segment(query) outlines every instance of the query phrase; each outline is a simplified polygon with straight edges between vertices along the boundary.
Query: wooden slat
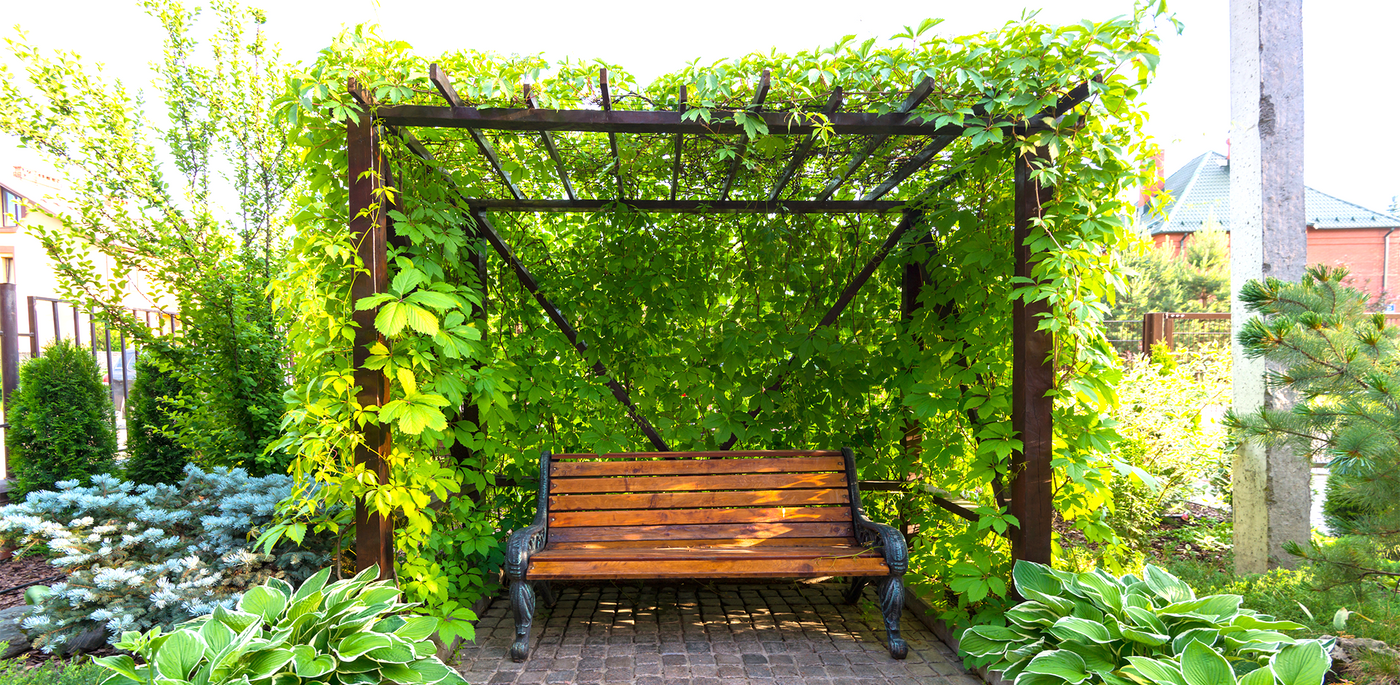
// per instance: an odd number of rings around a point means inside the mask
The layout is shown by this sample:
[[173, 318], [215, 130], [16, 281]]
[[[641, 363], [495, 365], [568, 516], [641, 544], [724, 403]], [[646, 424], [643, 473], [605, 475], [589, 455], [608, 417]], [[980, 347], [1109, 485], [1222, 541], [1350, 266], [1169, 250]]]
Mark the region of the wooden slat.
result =
[[883, 559], [865, 557], [839, 558], [768, 560], [760, 564], [749, 560], [723, 560], [675, 561], [653, 560], [631, 561], [531, 561], [527, 573], [528, 579], [598, 579], [728, 578], [793, 577], [813, 577], [837, 575], [887, 575], [889, 571]]
[[791, 458], [709, 459], [701, 460], [687, 459], [649, 460], [645, 461], [573, 462], [556, 463], [551, 465], [550, 472], [552, 477], [585, 477], [646, 475], [770, 473], [835, 472], [844, 471], [844, 463], [840, 457], [795, 457]]
[[813, 490], [772, 490], [695, 493], [678, 492], [674, 493], [623, 494], [607, 495], [566, 495], [549, 497], [549, 511], [589, 511], [631, 509], [660, 509], [786, 505], [793, 506], [821, 504], [849, 504], [848, 490], [834, 488]]
[[550, 479], [550, 494], [591, 493], [656, 492], [727, 490], [803, 489], [841, 487], [846, 486], [845, 473], [812, 473], [808, 474], [776, 474], [644, 477], [594, 478], [570, 478]]
[[746, 547], [818, 547], [822, 546], [843, 547], [854, 547], [858, 546], [854, 538], [846, 537], [784, 537], [762, 538], [733, 538], [668, 540], [598, 540], [561, 542], [551, 537], [546, 549], [555, 550], [595, 549], [599, 550], [618, 549], [676, 549]]
[[595, 453], [563, 453], [551, 455], [554, 460], [579, 459], [653, 459], [657, 458], [678, 459], [724, 458], [741, 457], [811, 457], [824, 456], [841, 457], [840, 450], [749, 450], [747, 451], [707, 451], [661, 452]]
[[787, 546], [753, 547], [661, 548], [565, 549], [546, 549], [531, 556], [531, 561], [557, 561], [568, 560], [591, 561], [656, 559], [661, 560], [715, 560], [738, 559], [756, 560], [777, 559], [821, 559], [843, 557], [868, 557], [883, 558], [881, 550], [857, 546], [822, 545], [815, 547]]
[[801, 507], [709, 509], [669, 509], [551, 512], [548, 518], [550, 529], [574, 527], [677, 525], [744, 523], [774, 523], [792, 521], [811, 521], [838, 522], [851, 520], [850, 506], [803, 506]]
[[761, 539], [786, 537], [795, 538], [835, 537], [848, 538], [855, 535], [851, 523], [798, 522], [794, 523], [762, 523], [740, 524], [616, 527], [588, 528], [562, 528], [549, 530], [550, 544], [586, 541], [656, 540]]

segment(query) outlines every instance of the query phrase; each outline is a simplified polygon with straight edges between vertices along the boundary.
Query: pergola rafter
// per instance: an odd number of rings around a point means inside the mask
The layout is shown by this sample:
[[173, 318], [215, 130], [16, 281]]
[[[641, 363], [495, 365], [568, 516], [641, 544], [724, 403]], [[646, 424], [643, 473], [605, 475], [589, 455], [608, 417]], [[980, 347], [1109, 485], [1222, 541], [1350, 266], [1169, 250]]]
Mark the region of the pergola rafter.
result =
[[[695, 106], [682, 85], [674, 110], [615, 110], [605, 70], [599, 70], [600, 109], [541, 109], [527, 85], [524, 90], [525, 108], [475, 108], [458, 96], [446, 74], [434, 63], [428, 76], [449, 106], [376, 105], [351, 82], [350, 90], [383, 129], [400, 137], [412, 153], [435, 169], [457, 196], [452, 201], [481, 241], [487, 242], [581, 355], [589, 350], [579, 333], [490, 222], [494, 212], [600, 212], [626, 208], [639, 212], [725, 214], [900, 214], [900, 222], [843, 289], [811, 333], [833, 325], [885, 260], [925, 218], [927, 207], [937, 195], [950, 190], [968, 166], [944, 170], [945, 176], [895, 200], [882, 200], [934, 165], [939, 156], [967, 132], [997, 127], [1012, 137], [1061, 128], [1063, 117], [1090, 96], [1088, 82], [1059, 97], [1055, 104], [1027, 118], [993, 118], [979, 105], [966, 117], [921, 110], [936, 87], [931, 79], [922, 80], [890, 113], [843, 112], [843, 89], [833, 86], [821, 109], [809, 112], [766, 109], [770, 77], [766, 69], [744, 115], [761, 118], [770, 136], [799, 136], [765, 200], [734, 200], [729, 198], [747, 161], [753, 169], [768, 160], [747, 158], [755, 147], [744, 129], [728, 115], [686, 118], [687, 108]], [[1016, 558], [1050, 561], [1051, 390], [1054, 384], [1050, 333], [1036, 330], [1036, 318], [1049, 311], [1046, 304], [1015, 301], [1012, 429], [1022, 436], [1024, 449], [1014, 454], [1009, 506], [1022, 525], [1010, 534]], [[376, 212], [375, 186], [391, 178], [370, 127], [359, 124], [350, 126], [350, 189], [352, 228], [380, 265], [391, 222], [363, 220]], [[506, 190], [504, 196], [470, 196], [456, 185], [437, 158], [407, 130], [413, 127], [464, 128]], [[1032, 175], [1033, 164], [1048, 164], [1048, 156], [1039, 150], [1034, 156], [1015, 156], [1014, 277], [1029, 281], [1035, 260], [1025, 243], [1050, 194]], [[554, 167], [564, 198], [529, 197], [525, 191], [545, 181], [511, 178], [485, 131], [514, 132], [539, 141]], [[698, 174], [713, 185], [681, 193], [686, 135], [718, 142], [720, 136], [739, 136], [736, 154], [723, 167]], [[628, 198], [618, 135], [657, 135], [675, 151], [669, 163], [646, 172], [646, 164], [628, 163], [633, 172], [654, 174], [633, 184], [640, 196]], [[605, 383], [631, 419], [658, 451], [670, 449], [642, 414], [627, 389], [599, 360], [589, 366]], [[607, 134], [606, 166], [590, 165], [554, 137], [557, 133]], [[387, 563], [385, 536], [393, 534], [387, 525], [365, 525], [360, 534], [380, 537], [362, 544], [360, 564]], [[829, 158], [833, 140], [865, 137], [836, 171], [821, 168], [824, 157], [813, 153], [823, 144]], [[387, 267], [377, 267], [356, 278], [356, 297], [388, 290]], [[582, 197], [590, 168], [617, 188], [611, 197]], [[364, 379], [361, 403], [383, 405], [388, 384]], [[879, 169], [895, 169], [882, 177], [854, 174], [887, 147], [895, 148], [894, 157], [879, 157]], [[923, 279], [905, 277], [903, 302], [917, 302]], [[750, 399], [784, 388], [788, 366], [782, 366], [776, 378]], [[368, 311], [355, 347], [371, 344], [373, 311]], [[367, 436], [366, 445], [388, 447], [386, 430]], [[1006, 151], [1007, 146], [992, 146], [983, 155]], [[831, 199], [838, 191], [860, 199]], [[648, 188], [659, 189], [663, 197], [647, 197]], [[812, 179], [831, 179], [813, 190]], [[896, 136], [914, 137], [886, 146]], [[502, 148], [523, 155], [518, 145]], [[374, 461], [371, 449], [361, 457]]]

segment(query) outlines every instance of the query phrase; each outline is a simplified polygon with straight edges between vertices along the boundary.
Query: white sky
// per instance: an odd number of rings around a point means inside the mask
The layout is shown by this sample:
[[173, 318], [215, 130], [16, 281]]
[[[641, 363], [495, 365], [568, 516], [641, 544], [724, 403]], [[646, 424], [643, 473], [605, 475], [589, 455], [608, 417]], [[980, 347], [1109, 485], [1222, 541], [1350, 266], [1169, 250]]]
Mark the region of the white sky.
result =
[[[981, 0], [966, 2], [888, 0], [722, 3], [636, 1], [564, 2], [554, 0], [510, 1], [348, 0], [252, 1], [268, 10], [270, 36], [282, 45], [285, 59], [311, 59], [344, 24], [380, 21], [384, 37], [408, 40], [423, 57], [462, 47], [521, 53], [544, 52], [547, 57], [599, 58], [624, 66], [643, 82], [698, 58], [735, 57], [774, 46], [789, 52], [829, 44], [844, 34], [885, 38], [931, 15], [947, 19], [937, 30], [953, 36], [998, 26], [1030, 6], [1044, 5], [1040, 19], [1055, 24], [1110, 18], [1130, 11], [1131, 0]], [[1305, 2], [1306, 182], [1315, 188], [1382, 212], [1400, 192], [1400, 166], [1383, 154], [1391, 137], [1379, 127], [1392, 121], [1400, 96], [1393, 82], [1395, 27], [1400, 24], [1400, 3], [1357, 0]], [[1186, 26], [1180, 37], [1166, 23], [1158, 80], [1148, 92], [1150, 131], [1164, 148], [1169, 173], [1209, 148], [1223, 153], [1230, 126], [1229, 101], [1227, 0], [1177, 0], [1169, 4]], [[40, 47], [77, 49], [85, 58], [106, 63], [109, 71], [133, 86], [149, 82], [148, 63], [161, 57], [161, 39], [156, 23], [141, 12], [136, 3], [119, 0], [23, 2], [15, 0], [0, 15], [6, 26], [21, 25]], [[15, 149], [16, 140], [0, 137], [0, 164], [36, 164], [31, 152]]]

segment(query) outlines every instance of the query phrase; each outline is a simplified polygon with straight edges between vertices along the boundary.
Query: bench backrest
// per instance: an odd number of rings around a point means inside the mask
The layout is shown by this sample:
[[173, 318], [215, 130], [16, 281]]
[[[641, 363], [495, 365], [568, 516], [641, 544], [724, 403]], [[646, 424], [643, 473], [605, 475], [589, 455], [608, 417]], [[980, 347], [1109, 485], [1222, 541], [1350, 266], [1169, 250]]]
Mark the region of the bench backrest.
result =
[[720, 452], [690, 452], [553, 455], [549, 463], [548, 520], [550, 546], [556, 548], [762, 545], [799, 546], [849, 543], [853, 539], [851, 497], [845, 459], [839, 451], [728, 451]]

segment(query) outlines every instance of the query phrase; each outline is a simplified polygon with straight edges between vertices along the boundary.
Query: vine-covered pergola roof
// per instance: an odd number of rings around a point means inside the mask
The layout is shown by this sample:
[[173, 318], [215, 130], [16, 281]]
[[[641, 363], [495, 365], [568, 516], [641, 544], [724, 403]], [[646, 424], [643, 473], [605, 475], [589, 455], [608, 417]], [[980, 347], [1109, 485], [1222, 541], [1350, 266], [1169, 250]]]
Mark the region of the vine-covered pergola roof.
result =
[[[492, 225], [489, 214], [499, 212], [594, 212], [629, 208], [640, 212], [722, 214], [838, 214], [899, 212], [902, 217], [864, 268], [854, 274], [813, 331], [833, 324], [884, 260], [921, 220], [925, 208], [981, 157], [1014, 157], [1015, 180], [1014, 274], [1023, 280], [1032, 278], [1031, 231], [1050, 195], [1032, 170], [1050, 164], [1045, 149], [979, 144], [988, 141], [1022, 141], [1041, 131], [1071, 132], [1083, 123], [1074, 110], [1094, 92], [1094, 79], [1030, 100], [1049, 103], [1030, 116], [996, 117], [986, 114], [993, 95], [964, 107], [932, 112], [926, 104], [938, 85], [928, 77], [907, 91], [860, 94], [873, 111], [844, 111], [842, 88], [798, 102], [769, 102], [770, 71], [751, 76], [756, 85], [745, 108], [689, 110], [684, 85], [675, 94], [674, 108], [662, 109], [637, 94], [613, 100], [606, 70], [597, 71], [597, 97], [576, 109], [541, 109], [527, 84], [521, 88], [520, 107], [473, 107], [460, 96], [448, 75], [433, 63], [428, 76], [443, 105], [381, 103], [351, 79], [349, 93], [373, 116], [369, 122], [353, 116], [347, 125], [351, 222], [366, 271], [356, 277], [352, 295], [357, 299], [386, 293], [389, 280], [386, 253], [394, 222], [376, 208], [397, 175], [380, 142], [386, 136], [398, 137], [421, 162], [435, 169], [456, 204], [580, 354], [587, 350], [574, 325], [541, 290], [539, 282]], [[1050, 552], [1053, 365], [1051, 335], [1036, 326], [1049, 305], [1015, 301], [1012, 425], [1025, 447], [1013, 457], [1013, 477], [1006, 495], [1021, 526], [1009, 533], [1016, 557], [1049, 562]], [[378, 340], [372, 310], [356, 314], [356, 380], [363, 405], [383, 405], [387, 398], [385, 378], [362, 363]], [[392, 530], [362, 508], [358, 522], [360, 563], [387, 562], [393, 555]], [[658, 451], [671, 449], [601, 361], [591, 366]], [[386, 428], [366, 425], [364, 446], [356, 458], [388, 478], [381, 454], [390, 441]], [[903, 315], [910, 317], [928, 276], [917, 263], [905, 266]], [[956, 167], [949, 149], [961, 139], [978, 139]], [[935, 497], [938, 504], [964, 518], [977, 518], [958, 503]], [[762, 392], [780, 392], [786, 380], [778, 376]], [[476, 256], [477, 270], [484, 275], [484, 255]], [[733, 446], [737, 434], [719, 448]]]
[[[960, 138], [993, 135], [1009, 140], [1080, 123], [1073, 110], [1091, 96], [1093, 82], [1087, 81], [1052, 97], [1054, 102], [1030, 117], [987, 116], [983, 102], [939, 112], [927, 104], [939, 90], [933, 78], [926, 78], [909, 90], [862, 94], [858, 101], [879, 111], [844, 111], [845, 93], [836, 85], [823, 97], [787, 102], [769, 102], [770, 73], [753, 74], [753, 96], [745, 108], [727, 109], [689, 109], [685, 85], [677, 89], [674, 109], [629, 109], [622, 106], [653, 105], [647, 98], [632, 94], [613, 100], [605, 68], [597, 73], [597, 98], [576, 109], [540, 109], [528, 83], [521, 86], [521, 108], [473, 107], [459, 95], [447, 73], [433, 63], [428, 75], [444, 105], [378, 104], [352, 81], [351, 94], [419, 157], [446, 170], [478, 168], [481, 178], [473, 187], [490, 187], [494, 192], [461, 197], [473, 212], [591, 212], [626, 206], [642, 212], [726, 213], [879, 213], [918, 208], [961, 172], [950, 165], [950, 149]], [[546, 161], [550, 174], [524, 174], [527, 165]]]

